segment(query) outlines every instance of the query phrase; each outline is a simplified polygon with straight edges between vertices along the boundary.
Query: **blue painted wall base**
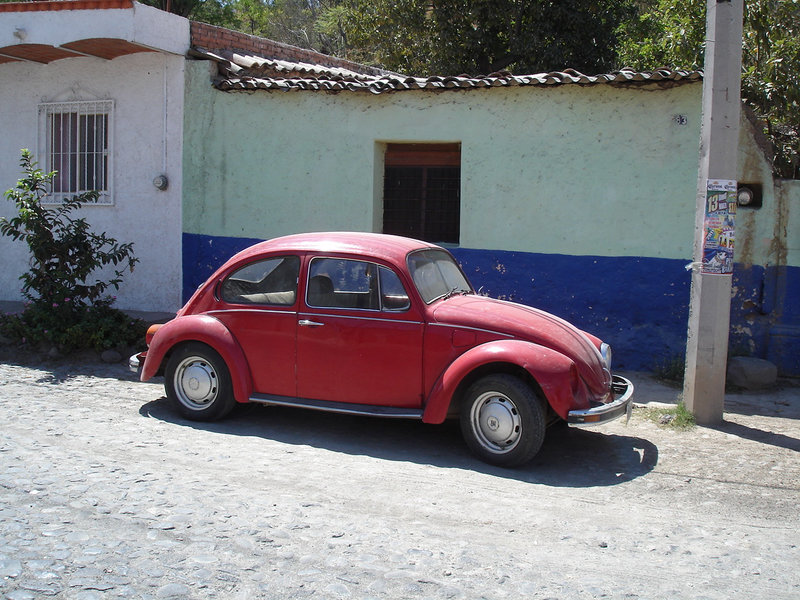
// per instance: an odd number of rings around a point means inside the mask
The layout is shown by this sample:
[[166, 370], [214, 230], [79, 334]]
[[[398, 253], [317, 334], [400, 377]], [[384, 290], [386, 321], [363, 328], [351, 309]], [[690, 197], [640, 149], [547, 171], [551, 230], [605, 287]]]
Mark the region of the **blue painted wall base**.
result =
[[681, 361], [685, 349], [689, 293], [691, 278], [685, 267], [687, 261], [626, 257], [573, 256], [470, 249], [461, 248], [452, 250], [470, 279], [484, 294], [540, 308], [565, 319], [611, 344], [615, 351], [614, 365], [616, 369], [653, 370], [658, 366], [675, 360]]

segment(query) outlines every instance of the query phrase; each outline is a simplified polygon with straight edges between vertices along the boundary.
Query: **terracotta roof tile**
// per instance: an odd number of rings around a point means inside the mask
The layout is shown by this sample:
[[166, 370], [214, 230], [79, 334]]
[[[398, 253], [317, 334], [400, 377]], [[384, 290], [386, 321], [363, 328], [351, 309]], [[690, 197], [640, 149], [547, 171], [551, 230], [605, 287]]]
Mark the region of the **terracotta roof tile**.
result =
[[323, 54], [315, 51], [236, 31], [191, 20], [190, 27], [192, 48], [201, 48], [208, 51], [226, 56], [234, 52], [254, 58], [286, 61], [290, 63], [309, 65], [315, 67], [342, 68], [352, 72], [378, 76], [388, 73], [385, 70], [357, 63], [344, 59]]
[[0, 55], [7, 59], [18, 59], [41, 63], [48, 63], [56, 60], [81, 56], [80, 54], [63, 48], [56, 48], [52, 46], [44, 44], [16, 44], [16, 45], [0, 48]]
[[110, 60], [117, 57], [138, 52], [151, 52], [155, 50], [122, 39], [108, 38], [94, 38], [92, 39], [85, 39], [63, 44], [61, 48], [66, 48], [81, 53], [99, 57]]
[[52, 1], [28, 1], [0, 3], [0, 12], [35, 12], [48, 11], [98, 9], [128, 9], [133, 7], [133, 0], [56, 0]]
[[507, 72], [494, 73], [487, 76], [435, 76], [424, 78], [388, 73], [381, 75], [369, 75], [345, 69], [227, 52], [213, 53], [196, 48], [190, 53], [192, 57], [216, 61], [219, 66], [219, 76], [214, 83], [215, 88], [225, 91], [265, 90], [308, 90], [332, 92], [351, 91], [366, 91], [376, 94], [413, 90], [439, 91], [456, 89], [463, 90], [498, 87], [529, 86], [547, 86], [571, 84], [586, 85], [608, 84], [617, 85], [636, 85], [651, 84], [674, 85], [697, 81], [702, 78], [702, 71], [680, 70], [663, 68], [652, 71], [640, 72], [628, 69], [592, 76], [570, 69], [564, 71], [515, 76]]
[[58, 47], [45, 44], [18, 44], [0, 47], [0, 63], [18, 61], [28, 61], [42, 63], [48, 63], [63, 59], [87, 56], [94, 56], [110, 60], [117, 57], [138, 52], [150, 52], [155, 51], [150, 48], [121, 39], [109, 38], [92, 38], [66, 43]]

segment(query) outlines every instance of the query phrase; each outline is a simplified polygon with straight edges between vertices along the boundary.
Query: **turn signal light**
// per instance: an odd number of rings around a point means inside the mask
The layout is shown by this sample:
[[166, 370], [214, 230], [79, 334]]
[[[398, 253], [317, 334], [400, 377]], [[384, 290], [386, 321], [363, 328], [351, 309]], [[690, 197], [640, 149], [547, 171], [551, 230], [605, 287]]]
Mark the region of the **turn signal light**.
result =
[[157, 331], [161, 326], [161, 324], [152, 324], [148, 329], [145, 337], [146, 345], [149, 347], [154, 336]]

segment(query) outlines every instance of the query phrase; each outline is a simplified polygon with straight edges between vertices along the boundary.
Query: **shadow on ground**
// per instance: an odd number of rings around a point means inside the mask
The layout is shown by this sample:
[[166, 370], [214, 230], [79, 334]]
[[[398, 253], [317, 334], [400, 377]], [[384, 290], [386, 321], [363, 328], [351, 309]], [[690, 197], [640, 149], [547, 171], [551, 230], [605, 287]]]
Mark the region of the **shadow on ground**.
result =
[[737, 423], [726, 421], [719, 425], [710, 428], [736, 436], [740, 438], [777, 447], [791, 450], [796, 452], [800, 452], [800, 439], [782, 434]]
[[800, 382], [796, 380], [787, 380], [774, 388], [760, 391], [742, 391], [726, 394], [724, 408], [725, 412], [748, 416], [757, 416], [800, 419]]
[[103, 363], [100, 359], [98, 353], [93, 351], [80, 351], [65, 357], [51, 358], [40, 353], [20, 349], [9, 346], [0, 346], [0, 363], [25, 367], [38, 370], [41, 374], [36, 383], [54, 385], [70, 381], [80, 377], [98, 377], [123, 381], [138, 381], [138, 376], [129, 369], [126, 363]]
[[471, 456], [463, 442], [457, 422], [448, 422], [442, 425], [429, 425], [418, 421], [385, 419], [334, 414], [294, 408], [256, 405], [241, 406], [222, 422], [202, 423], [186, 420], [174, 411], [165, 397], [143, 405], [139, 411], [142, 416], [199, 430], [234, 436], [248, 436], [272, 440], [291, 445], [305, 445], [353, 455], [364, 455], [392, 461], [404, 461], [441, 467], [466, 469], [505, 478], [557, 487], [584, 487], [614, 485], [642, 476], [654, 468], [658, 460], [658, 450], [654, 444], [641, 438], [604, 433], [600, 430], [583, 430], [560, 427], [550, 428], [543, 447], [532, 463], [518, 469], [507, 469], [490, 466]]

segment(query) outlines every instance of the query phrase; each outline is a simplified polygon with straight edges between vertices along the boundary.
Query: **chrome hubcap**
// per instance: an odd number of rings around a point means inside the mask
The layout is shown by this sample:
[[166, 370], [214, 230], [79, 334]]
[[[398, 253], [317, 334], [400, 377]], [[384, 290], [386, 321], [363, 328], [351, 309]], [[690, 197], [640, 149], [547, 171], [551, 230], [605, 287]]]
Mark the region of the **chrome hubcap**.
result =
[[189, 357], [180, 363], [175, 372], [175, 390], [181, 402], [190, 409], [199, 410], [208, 406], [216, 397], [218, 386], [217, 374], [211, 364], [199, 357]]
[[471, 419], [472, 427], [482, 445], [493, 452], [503, 453], [509, 451], [515, 447], [519, 441], [522, 430], [522, 425], [520, 416], [516, 406], [510, 398], [500, 392], [485, 392], [472, 404]]

